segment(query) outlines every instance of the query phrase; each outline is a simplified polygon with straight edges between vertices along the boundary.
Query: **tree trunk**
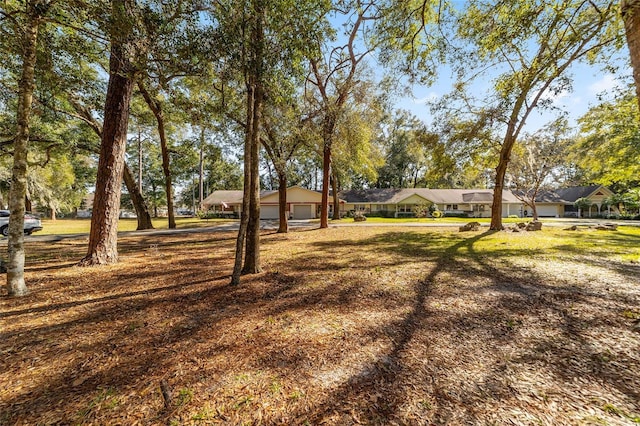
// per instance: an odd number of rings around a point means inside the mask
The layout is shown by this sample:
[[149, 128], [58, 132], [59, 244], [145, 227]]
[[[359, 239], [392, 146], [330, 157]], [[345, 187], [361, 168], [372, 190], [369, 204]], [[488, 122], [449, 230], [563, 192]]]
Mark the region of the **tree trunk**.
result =
[[331, 162], [331, 147], [326, 141], [324, 145], [323, 156], [322, 187], [321, 209], [320, 228], [328, 228], [328, 206], [329, 190], [330, 182], [329, 182]]
[[142, 142], [140, 132], [140, 130], [138, 130], [138, 184], [138, 191], [141, 196], [143, 192], [143, 157]]
[[332, 186], [333, 210], [333, 214], [332, 219], [335, 220], [339, 220], [340, 218], [340, 209], [338, 193], [338, 187], [339, 187], [338, 183], [338, 178], [335, 173], [333, 173]]
[[262, 0], [253, 0], [252, 5], [254, 12], [254, 19], [251, 31], [251, 47], [252, 61], [249, 80], [254, 92], [252, 112], [253, 112], [252, 128], [250, 132], [250, 148], [251, 152], [250, 161], [251, 171], [250, 175], [249, 202], [249, 214], [245, 257], [243, 269], [243, 273], [252, 274], [261, 272], [260, 261], [260, 191], [259, 168], [259, 154], [262, 106], [264, 95], [264, 89], [262, 83], [263, 74], [264, 36], [263, 22], [265, 17]]
[[[96, 185], [88, 249], [87, 255], [80, 261], [79, 265], [84, 266], [115, 263], [118, 259], [117, 244], [117, 231], [128, 126], [129, 108], [134, 82], [133, 69], [130, 59], [131, 50], [130, 31], [123, 31], [128, 26], [122, 25], [112, 30], [109, 69], [109, 80], [105, 104], [104, 119]], [[112, 15], [114, 22], [129, 22], [132, 5], [130, 0], [112, 0]]]
[[138, 80], [138, 86], [147, 104], [155, 116], [157, 123], [157, 128], [161, 144], [163, 170], [165, 178], [165, 190], [167, 203], [168, 217], [168, 226], [171, 230], [176, 228], [172, 186], [172, 179], [170, 167], [170, 160], [165, 128], [164, 114], [160, 102], [154, 100], [142, 82]]
[[205, 134], [205, 130], [204, 125], [201, 130], [200, 141], [199, 166], [199, 197], [198, 210], [202, 209], [202, 203], [204, 199], [204, 156]]
[[502, 197], [503, 193], [505, 176], [510, 158], [511, 152], [516, 139], [512, 136], [511, 124], [507, 129], [507, 133], [503, 142], [500, 154], [499, 164], [496, 168], [496, 172], [495, 185], [493, 193], [493, 198], [491, 212], [491, 217], [490, 230], [503, 230], [502, 219]]
[[640, 106], [640, 0], [621, 0], [621, 12], [625, 27], [627, 43], [629, 48], [634, 79], [639, 106]]
[[244, 168], [243, 197], [242, 208], [238, 233], [236, 244], [234, 266], [231, 279], [231, 285], [239, 285], [242, 271], [242, 265], [245, 239], [246, 237], [249, 219], [249, 202], [250, 196], [251, 166], [251, 129], [253, 129], [253, 122], [254, 116], [253, 112], [254, 100], [253, 100], [255, 92], [253, 87], [248, 87], [247, 96], [247, 125], [245, 134], [244, 149]]
[[123, 173], [123, 179], [131, 198], [132, 203], [136, 212], [137, 218], [137, 230], [154, 229], [147, 205], [134, 179], [133, 174], [125, 162]]
[[278, 189], [279, 203], [279, 224], [278, 233], [288, 233], [288, 221], [287, 198], [287, 179], [286, 172], [282, 171], [278, 171], [278, 177], [279, 185]]
[[38, 31], [41, 20], [38, 2], [27, 2], [28, 15], [23, 35], [22, 66], [22, 72], [19, 87], [17, 115], [17, 132], [14, 144], [14, 161], [12, 171], [12, 180], [9, 192], [9, 206], [10, 212], [8, 246], [7, 279], [6, 284], [9, 296], [23, 296], [29, 293], [24, 279], [25, 252], [24, 245], [24, 223], [25, 201], [27, 190], [27, 173], [28, 165], [27, 161], [30, 132], [30, 124], [32, 100], [35, 87], [35, 78], [36, 54], [38, 38]]

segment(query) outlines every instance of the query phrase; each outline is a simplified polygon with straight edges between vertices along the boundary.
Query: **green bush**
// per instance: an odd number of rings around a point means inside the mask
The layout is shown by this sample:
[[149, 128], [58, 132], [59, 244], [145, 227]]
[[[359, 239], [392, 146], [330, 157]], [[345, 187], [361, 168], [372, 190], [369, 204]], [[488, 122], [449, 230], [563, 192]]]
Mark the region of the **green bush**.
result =
[[445, 212], [444, 215], [444, 217], [463, 218], [467, 218], [469, 217], [468, 213], [460, 212], [462, 213], [454, 212]]

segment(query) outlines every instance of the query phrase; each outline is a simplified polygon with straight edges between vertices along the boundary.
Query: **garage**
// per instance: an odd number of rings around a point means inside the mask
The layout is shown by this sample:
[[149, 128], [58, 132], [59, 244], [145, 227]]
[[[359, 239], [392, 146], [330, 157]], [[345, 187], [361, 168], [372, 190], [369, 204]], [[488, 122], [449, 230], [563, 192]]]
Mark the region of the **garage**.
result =
[[293, 205], [293, 219], [310, 219], [314, 218], [313, 211], [313, 205]]
[[260, 218], [263, 219], [278, 219], [279, 217], [279, 206], [275, 205], [262, 205], [260, 209]]
[[[558, 206], [556, 205], [538, 205], [537, 203], [536, 208], [539, 217], [558, 217]], [[529, 212], [529, 215], [531, 215], [531, 212]], [[530, 207], [529, 210], [531, 210]]]

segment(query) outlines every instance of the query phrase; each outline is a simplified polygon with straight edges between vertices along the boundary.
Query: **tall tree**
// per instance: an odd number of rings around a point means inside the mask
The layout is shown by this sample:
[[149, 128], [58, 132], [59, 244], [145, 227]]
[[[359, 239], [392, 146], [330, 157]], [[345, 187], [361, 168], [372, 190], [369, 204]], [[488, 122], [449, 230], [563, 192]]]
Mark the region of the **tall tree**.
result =
[[515, 145], [511, 162], [507, 173], [516, 197], [531, 209], [534, 221], [538, 219], [536, 200], [541, 190], [558, 182], [556, 173], [561, 170], [566, 159], [569, 142], [567, 135], [568, 125], [566, 118], [561, 117], [532, 135], [525, 135], [520, 142]]
[[133, 62], [135, 29], [134, 0], [111, 0], [111, 22], [110, 35], [111, 47], [109, 65], [109, 80], [104, 111], [104, 121], [102, 135], [90, 234], [87, 254], [78, 264], [85, 266], [115, 263], [118, 259], [117, 242], [117, 230], [128, 126], [129, 106], [135, 81], [136, 68]]
[[[244, 186], [243, 208], [236, 246], [236, 255], [232, 277], [232, 284], [238, 284], [241, 273], [254, 273], [260, 271], [259, 244], [260, 240], [259, 219], [260, 210], [259, 199], [259, 152], [262, 128], [262, 112], [264, 100], [271, 95], [270, 89], [277, 84], [275, 70], [288, 69], [295, 69], [301, 61], [301, 54], [308, 53], [312, 46], [309, 41], [324, 23], [325, 7], [326, 2], [322, 0], [309, 0], [298, 2], [283, 0], [268, 2], [261, 0], [230, 0], [226, 2], [217, 2], [219, 10], [215, 17], [220, 23], [220, 34], [225, 43], [224, 48], [228, 55], [225, 62], [230, 65], [236, 65], [235, 69], [240, 71], [246, 96], [244, 121], [241, 126], [245, 129], [244, 148], [245, 173]], [[297, 13], [291, 12], [294, 7]], [[244, 250], [244, 266], [242, 256]]]
[[322, 190], [320, 228], [328, 228], [328, 207], [331, 170], [332, 152], [337, 127], [354, 87], [358, 84], [357, 73], [364, 64], [364, 60], [371, 52], [370, 48], [359, 49], [358, 37], [363, 30], [367, 20], [372, 18], [376, 11], [375, 5], [371, 2], [346, 2], [346, 6], [354, 9], [341, 9], [342, 4], [337, 5], [337, 12], [345, 15], [347, 20], [344, 43], [332, 48], [326, 47], [324, 50], [325, 56], [313, 56], [309, 58], [310, 72], [308, 84], [316, 90], [307, 92], [316, 96], [309, 98], [314, 108], [318, 111], [320, 132], [322, 141]]
[[139, 79], [137, 83], [141, 93], [145, 101], [156, 118], [157, 124], [157, 131], [159, 136], [162, 156], [162, 166], [165, 179], [165, 186], [168, 220], [168, 226], [171, 230], [176, 228], [174, 205], [172, 172], [170, 163], [169, 144], [167, 138], [167, 134], [164, 110], [162, 104], [157, 95], [152, 95], [147, 88], [144, 82]]
[[394, 116], [389, 119], [389, 123], [385, 127], [385, 131], [380, 134], [380, 142], [384, 148], [385, 162], [378, 172], [376, 187], [383, 188], [400, 188], [415, 187], [424, 182], [424, 176], [429, 165], [427, 161], [432, 147], [431, 140], [434, 136], [428, 132], [424, 123], [416, 117], [411, 115], [406, 111], [397, 111]]
[[640, 107], [640, 0], [621, 0], [621, 14], [623, 19], [626, 32], [626, 38], [628, 47], [630, 52], [631, 62], [633, 69], [633, 73], [635, 84], [637, 101]]
[[265, 135], [262, 140], [262, 144], [273, 167], [277, 176], [278, 183], [279, 213], [279, 222], [278, 233], [288, 233], [287, 195], [289, 164], [295, 154], [305, 141], [305, 128], [307, 121], [295, 104], [285, 101], [276, 105], [270, 105], [265, 112], [264, 123]]
[[606, 101], [592, 107], [579, 119], [580, 135], [570, 149], [569, 159], [576, 163], [584, 173], [586, 181], [614, 187], [618, 190], [625, 190], [640, 185], [640, 165], [637, 160], [640, 155], [640, 112], [637, 107], [637, 101], [633, 88], [629, 86], [620, 93], [617, 93], [614, 100]]
[[[22, 33], [21, 42], [22, 47], [20, 56], [22, 60], [20, 81], [18, 86], [17, 129], [13, 145], [14, 150], [11, 186], [9, 193], [9, 207], [10, 211], [7, 274], [7, 288], [9, 296], [23, 296], [29, 293], [24, 278], [25, 251], [24, 246], [24, 223], [25, 199], [27, 192], [27, 173], [28, 165], [27, 160], [29, 145], [31, 110], [35, 85], [35, 76], [38, 42], [38, 32], [51, 2], [39, 0], [29, 0], [24, 2], [24, 9], [11, 12], [2, 12], [3, 18], [13, 20], [15, 33]], [[15, 16], [20, 13], [24, 13], [24, 21]]]
[[[470, 1], [459, 17], [458, 36], [473, 45], [473, 51], [467, 53], [473, 62], [462, 62], [459, 71], [463, 79], [469, 74], [469, 69], [484, 69], [489, 66], [496, 66], [501, 73], [493, 81], [493, 99], [484, 99], [485, 106], [481, 108], [482, 113], [489, 110], [495, 119], [492, 124], [502, 129], [503, 134], [495, 177], [490, 230], [502, 230], [502, 192], [504, 188], [505, 176], [512, 149], [532, 112], [540, 106], [550, 106], [549, 95], [556, 94], [571, 88], [571, 80], [568, 73], [571, 65], [579, 60], [593, 60], [606, 52], [607, 48], [620, 46], [621, 32], [615, 16], [617, 10], [613, 0], [564, 0], [560, 1], [542, 0], [524, 3], [516, 0], [490, 2]], [[465, 83], [458, 83], [457, 88], [463, 88]], [[483, 76], [481, 71], [476, 75]]]

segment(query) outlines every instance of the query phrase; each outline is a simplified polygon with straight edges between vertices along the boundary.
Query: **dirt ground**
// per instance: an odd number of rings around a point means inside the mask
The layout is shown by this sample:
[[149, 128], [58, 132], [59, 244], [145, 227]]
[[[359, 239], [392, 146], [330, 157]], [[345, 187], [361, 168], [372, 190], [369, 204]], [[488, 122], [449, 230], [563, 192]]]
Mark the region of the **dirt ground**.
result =
[[[460, 233], [441, 229], [428, 230], [373, 227], [298, 231], [283, 235], [264, 233], [262, 243], [263, 274], [243, 277], [241, 286], [229, 287], [235, 233], [124, 237], [120, 241], [121, 262], [113, 266], [85, 269], [74, 266], [86, 251], [86, 239], [30, 243], [27, 279], [32, 295], [17, 299], [6, 298], [6, 289], [0, 291], [0, 425], [181, 425], [185, 424], [270, 425], [428, 425], [432, 424], [509, 425], [624, 425], [640, 423], [640, 332], [634, 328], [640, 316], [640, 264], [622, 259], [606, 247], [586, 253], [540, 232], [531, 242], [525, 234]], [[625, 243], [640, 245], [637, 237]]]

